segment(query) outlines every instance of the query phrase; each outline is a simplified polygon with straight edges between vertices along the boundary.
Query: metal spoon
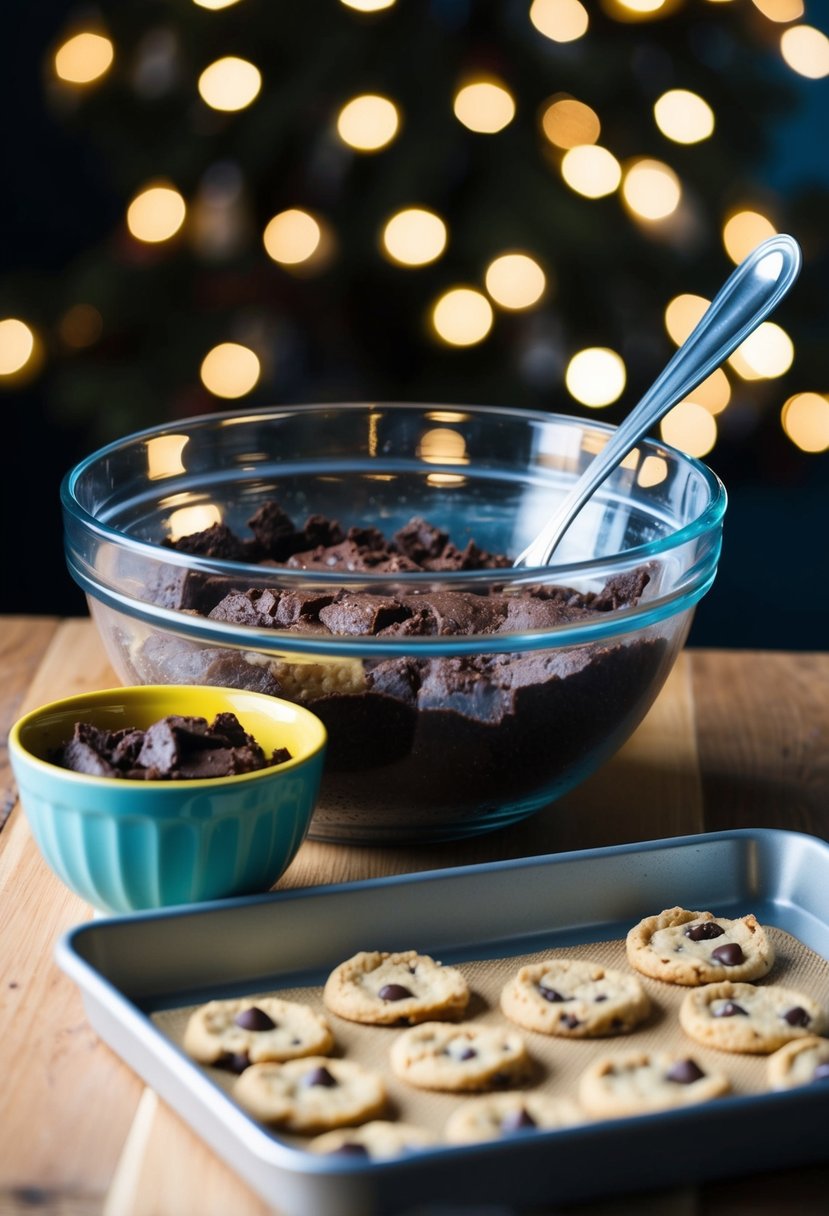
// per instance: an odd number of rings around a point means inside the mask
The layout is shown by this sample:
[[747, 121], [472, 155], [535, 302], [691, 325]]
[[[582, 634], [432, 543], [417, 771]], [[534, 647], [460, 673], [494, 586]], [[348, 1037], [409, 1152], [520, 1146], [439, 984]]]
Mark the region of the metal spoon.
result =
[[762, 242], [737, 268], [726, 281], [691, 334], [675, 353], [653, 384], [595, 457], [537, 536], [514, 561], [514, 567], [546, 567], [563, 535], [589, 498], [653, 425], [718, 367], [777, 306], [797, 279], [802, 260], [799, 244], [790, 236], [781, 234]]

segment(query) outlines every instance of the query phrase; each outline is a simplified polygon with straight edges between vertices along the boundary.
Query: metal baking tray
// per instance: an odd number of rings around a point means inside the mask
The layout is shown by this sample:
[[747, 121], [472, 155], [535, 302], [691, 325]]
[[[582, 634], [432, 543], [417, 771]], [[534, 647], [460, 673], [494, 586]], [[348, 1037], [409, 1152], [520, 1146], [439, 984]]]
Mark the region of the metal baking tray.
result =
[[57, 963], [79, 985], [92, 1027], [251, 1187], [286, 1216], [371, 1216], [375, 1214], [493, 1208], [563, 1203], [632, 1191], [681, 1185], [763, 1169], [782, 1168], [829, 1159], [829, 1087], [812, 1086], [784, 1092], [731, 1096], [704, 1105], [466, 1146], [443, 1146], [389, 1161], [319, 1156], [304, 1151], [256, 1122], [154, 1025], [152, 1011], [225, 995], [322, 983], [329, 970], [358, 949], [418, 949], [454, 963], [621, 938], [642, 917], [676, 904], [726, 915], [753, 911], [761, 921], [791, 934], [824, 959], [829, 959], [829, 845], [813, 837], [780, 830], [735, 830], [296, 890], [85, 923], [68, 932], [56, 946]]

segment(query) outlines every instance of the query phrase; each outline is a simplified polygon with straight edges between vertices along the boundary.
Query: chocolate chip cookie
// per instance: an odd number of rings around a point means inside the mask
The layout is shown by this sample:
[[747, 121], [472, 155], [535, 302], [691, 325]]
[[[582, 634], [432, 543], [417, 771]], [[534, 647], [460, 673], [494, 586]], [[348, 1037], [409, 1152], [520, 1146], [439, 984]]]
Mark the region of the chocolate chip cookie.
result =
[[575, 1103], [566, 1098], [531, 1092], [514, 1092], [488, 1095], [470, 1099], [457, 1108], [450, 1117], [445, 1128], [445, 1139], [452, 1143], [468, 1143], [498, 1139], [536, 1130], [548, 1130], [571, 1126], [584, 1122], [585, 1116]]
[[501, 995], [501, 1009], [510, 1020], [523, 1027], [546, 1034], [572, 1038], [585, 1038], [619, 1034], [632, 1030], [648, 1015], [650, 1008], [649, 998], [636, 977], [586, 960], [570, 959], [553, 959], [522, 967], [503, 989]]
[[518, 1033], [505, 1028], [463, 1023], [455, 1026], [438, 1022], [427, 1022], [405, 1031], [394, 1041], [390, 1056], [392, 1070], [401, 1079], [413, 1086], [430, 1090], [465, 1091], [488, 1090], [513, 1084], [528, 1076], [531, 1065], [524, 1041]]
[[234, 1086], [233, 1095], [240, 1104], [255, 1117], [267, 1123], [303, 1134], [316, 1133], [373, 1119], [383, 1112], [388, 1099], [382, 1078], [352, 1061], [318, 1056], [281, 1063], [262, 1063], [253, 1065], [242, 1074]]
[[776, 985], [758, 986], [727, 982], [708, 985], [686, 995], [680, 1007], [679, 1018], [681, 1026], [688, 1035], [705, 1046], [738, 1053], [755, 1054], [770, 1054], [790, 1041], [821, 1033], [827, 1026], [827, 1015], [816, 1002], [804, 994]]
[[634, 969], [649, 977], [680, 985], [693, 986], [726, 980], [741, 981], [758, 979], [769, 972], [774, 962], [774, 949], [763, 928], [751, 914], [735, 919], [716, 917], [710, 912], [697, 912], [675, 907], [644, 919], [628, 932], [626, 943], [627, 959]]
[[640, 1114], [658, 1110], [684, 1106], [714, 1099], [728, 1092], [731, 1084], [723, 1073], [701, 1067], [693, 1058], [661, 1052], [631, 1051], [598, 1059], [585, 1071], [580, 1080], [578, 1093], [580, 1103], [587, 1113], [598, 1118], [609, 1118]]
[[309, 1142], [306, 1148], [315, 1153], [370, 1159], [387, 1159], [429, 1147], [438, 1143], [438, 1136], [430, 1130], [408, 1123], [376, 1120], [351, 1129], [340, 1129], [325, 1133]]
[[184, 1048], [191, 1057], [202, 1063], [211, 1064], [241, 1072], [251, 1064], [266, 1061], [284, 1061], [300, 1057], [325, 1054], [332, 1049], [334, 1042], [333, 1034], [325, 1019], [308, 1006], [271, 997], [260, 997], [254, 1002], [248, 999], [213, 1000], [191, 1014], [184, 1036]]
[[324, 987], [323, 998], [328, 1009], [347, 1020], [376, 1025], [409, 1025], [432, 1020], [457, 1019], [463, 1016], [469, 999], [469, 991], [463, 975], [456, 968], [446, 967], [429, 957], [412, 950], [398, 953], [362, 951], [342, 963], [331, 973]]
[[829, 1081], [829, 1039], [809, 1035], [803, 1038], [791, 1041], [779, 1049], [769, 1057], [767, 1068], [768, 1082], [771, 1089], [778, 1090], [793, 1088], [797, 1086]]

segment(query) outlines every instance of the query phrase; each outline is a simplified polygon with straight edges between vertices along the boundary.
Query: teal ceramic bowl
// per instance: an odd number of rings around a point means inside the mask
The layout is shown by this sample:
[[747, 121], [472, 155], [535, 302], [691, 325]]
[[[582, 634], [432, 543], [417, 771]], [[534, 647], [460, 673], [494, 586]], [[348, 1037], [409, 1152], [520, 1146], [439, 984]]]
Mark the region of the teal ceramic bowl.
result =
[[[260, 892], [270, 888], [290, 864], [305, 837], [316, 804], [326, 744], [326, 730], [314, 714], [300, 706], [267, 695], [231, 688], [165, 685], [120, 688], [83, 694], [45, 705], [19, 719], [9, 735], [11, 764], [28, 823], [45, 861], [69, 888], [102, 912], [119, 913]], [[70, 738], [77, 720], [114, 730], [129, 727], [145, 728], [169, 714], [199, 715], [211, 721], [218, 712], [232, 712], [269, 755], [276, 747], [287, 747], [293, 757], [279, 766], [227, 777], [192, 780], [148, 781], [91, 776], [70, 771], [49, 761], [55, 749]]]

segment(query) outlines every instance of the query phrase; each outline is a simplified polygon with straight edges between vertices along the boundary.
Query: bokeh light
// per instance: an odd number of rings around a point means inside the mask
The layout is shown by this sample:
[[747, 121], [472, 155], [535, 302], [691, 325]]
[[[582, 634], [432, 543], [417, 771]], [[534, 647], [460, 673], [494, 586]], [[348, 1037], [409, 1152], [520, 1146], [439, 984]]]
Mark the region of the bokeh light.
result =
[[637, 483], [643, 487], [651, 487], [662, 483], [668, 477], [668, 464], [662, 456], [648, 455], [644, 459], [637, 475]]
[[346, 7], [356, 11], [370, 13], [384, 10], [393, 6], [396, 0], [341, 0], [341, 3]]
[[743, 379], [750, 380], [776, 378], [788, 371], [794, 361], [794, 347], [791, 339], [784, 329], [773, 322], [764, 322], [744, 340], [729, 359], [729, 363]]
[[715, 122], [713, 111], [706, 101], [697, 94], [685, 89], [671, 89], [660, 96], [654, 104], [654, 116], [658, 127], [667, 138], [682, 144], [693, 144], [710, 137], [714, 130]]
[[440, 340], [449, 345], [467, 347], [481, 342], [490, 332], [493, 322], [493, 310], [487, 298], [480, 291], [465, 287], [456, 287], [445, 292], [437, 301], [432, 310], [431, 319], [433, 330]]
[[374, 152], [386, 147], [395, 137], [399, 129], [399, 113], [395, 104], [388, 98], [374, 94], [364, 94], [353, 98], [343, 106], [339, 113], [336, 125], [338, 134], [342, 141], [353, 149], [364, 152]]
[[781, 419], [784, 431], [788, 437], [797, 447], [806, 452], [822, 452], [829, 449], [829, 398], [814, 392], [803, 392], [790, 397], [783, 406], [781, 413]]
[[271, 258], [278, 263], [286, 265], [294, 265], [306, 262], [313, 258], [320, 247], [322, 236], [322, 228], [316, 218], [302, 209], [292, 208], [279, 213], [270, 220], [264, 231], [263, 240], [266, 251]]
[[245, 395], [253, 389], [258, 381], [261, 373], [261, 366], [258, 356], [249, 348], [238, 343], [228, 342], [217, 345], [208, 352], [201, 365], [200, 374], [203, 385], [214, 395], [224, 398], [234, 399]]
[[229, 7], [239, 2], [239, 0], [192, 0], [196, 5], [205, 9], [216, 11]]
[[104, 35], [92, 32], [80, 32], [69, 39], [60, 46], [54, 55], [54, 69], [58, 78], [66, 83], [82, 85], [89, 84], [101, 78], [109, 69], [114, 59], [114, 49], [112, 41]]
[[262, 78], [258, 68], [247, 60], [232, 56], [228, 56], [220, 59], [209, 65], [201, 74], [198, 81], [198, 91], [205, 103], [215, 110], [226, 112], [233, 112], [241, 110], [253, 102], [261, 90]]
[[583, 145], [572, 148], [566, 152], [561, 162], [561, 172], [564, 180], [575, 192], [592, 199], [603, 197], [612, 193], [618, 188], [622, 175], [621, 165], [609, 150], [599, 145]]
[[665, 442], [692, 456], [700, 458], [712, 450], [717, 440], [717, 423], [715, 417], [703, 406], [692, 400], [684, 400], [667, 413], [660, 423], [660, 432]]
[[454, 98], [453, 108], [456, 118], [465, 126], [476, 133], [493, 134], [505, 128], [515, 116], [515, 103], [512, 95], [503, 82], [490, 78], [470, 82], [459, 89]]
[[731, 398], [731, 387], [727, 377], [723, 371], [718, 368], [690, 393], [685, 400], [689, 400], [701, 405], [711, 413], [716, 415], [725, 409]]
[[148, 469], [147, 475], [150, 480], [158, 480], [184, 473], [183, 452], [185, 447], [189, 441], [189, 436], [178, 434], [170, 434], [149, 438], [146, 448]]
[[615, 0], [617, 8], [627, 17], [644, 18], [661, 15], [660, 10], [667, 6], [668, 0]]
[[565, 384], [571, 395], [582, 404], [591, 408], [599, 408], [612, 404], [622, 395], [626, 381], [626, 369], [623, 359], [614, 351], [608, 348], [595, 347], [584, 349], [575, 354], [569, 362], [565, 374]]
[[678, 296], [671, 300], [665, 310], [664, 319], [666, 330], [674, 342], [679, 346], [688, 337], [708, 308], [710, 301], [701, 296], [686, 293]]
[[427, 209], [414, 207], [403, 209], [392, 216], [385, 224], [382, 235], [382, 248], [387, 257], [398, 264], [408, 266], [422, 266], [433, 262], [444, 252], [447, 242], [447, 228], [443, 220], [435, 213]]
[[9, 376], [17, 374], [24, 369], [32, 357], [35, 347], [35, 338], [33, 330], [22, 320], [10, 317], [0, 320], [0, 376]]
[[728, 255], [736, 265], [750, 254], [755, 247], [776, 233], [776, 229], [770, 220], [763, 214], [754, 210], [742, 209], [733, 213], [727, 218], [723, 228], [723, 244]]
[[636, 217], [650, 222], [664, 220], [675, 211], [681, 199], [682, 191], [678, 176], [669, 166], [659, 161], [645, 158], [634, 162], [625, 174], [622, 186], [622, 196], [630, 212]]
[[516, 311], [531, 307], [539, 301], [545, 292], [547, 281], [544, 271], [537, 261], [529, 255], [521, 252], [513, 252], [504, 254], [494, 259], [487, 268], [485, 274], [485, 283], [487, 291], [492, 299], [503, 308]]
[[168, 535], [170, 540], [174, 542], [182, 537], [205, 530], [222, 521], [221, 511], [217, 505], [204, 503], [178, 508], [171, 513], [168, 523]]
[[587, 144], [595, 144], [599, 137], [601, 128], [599, 117], [591, 107], [574, 98], [564, 97], [551, 101], [544, 110], [541, 121], [543, 133], [550, 142], [559, 148], [568, 149]]
[[127, 209], [126, 222], [131, 235], [138, 240], [148, 243], [159, 243], [171, 238], [180, 230], [186, 215], [186, 204], [181, 194], [169, 184], [158, 183], [146, 187], [132, 199]]
[[465, 437], [459, 432], [446, 427], [435, 427], [424, 432], [417, 446], [417, 456], [427, 462], [433, 463], [464, 464], [468, 463], [468, 457]]
[[768, 19], [777, 23], [785, 23], [799, 19], [804, 14], [804, 7], [803, 0], [753, 0], [755, 7]]
[[829, 75], [829, 37], [820, 30], [810, 25], [796, 25], [783, 31], [780, 41], [781, 53], [786, 63], [792, 70], [805, 77], [812, 79], [818, 79]]
[[588, 11], [579, 0], [533, 0], [529, 13], [531, 22], [538, 31], [551, 40], [561, 43], [571, 42], [583, 36], [587, 31], [589, 24]]

